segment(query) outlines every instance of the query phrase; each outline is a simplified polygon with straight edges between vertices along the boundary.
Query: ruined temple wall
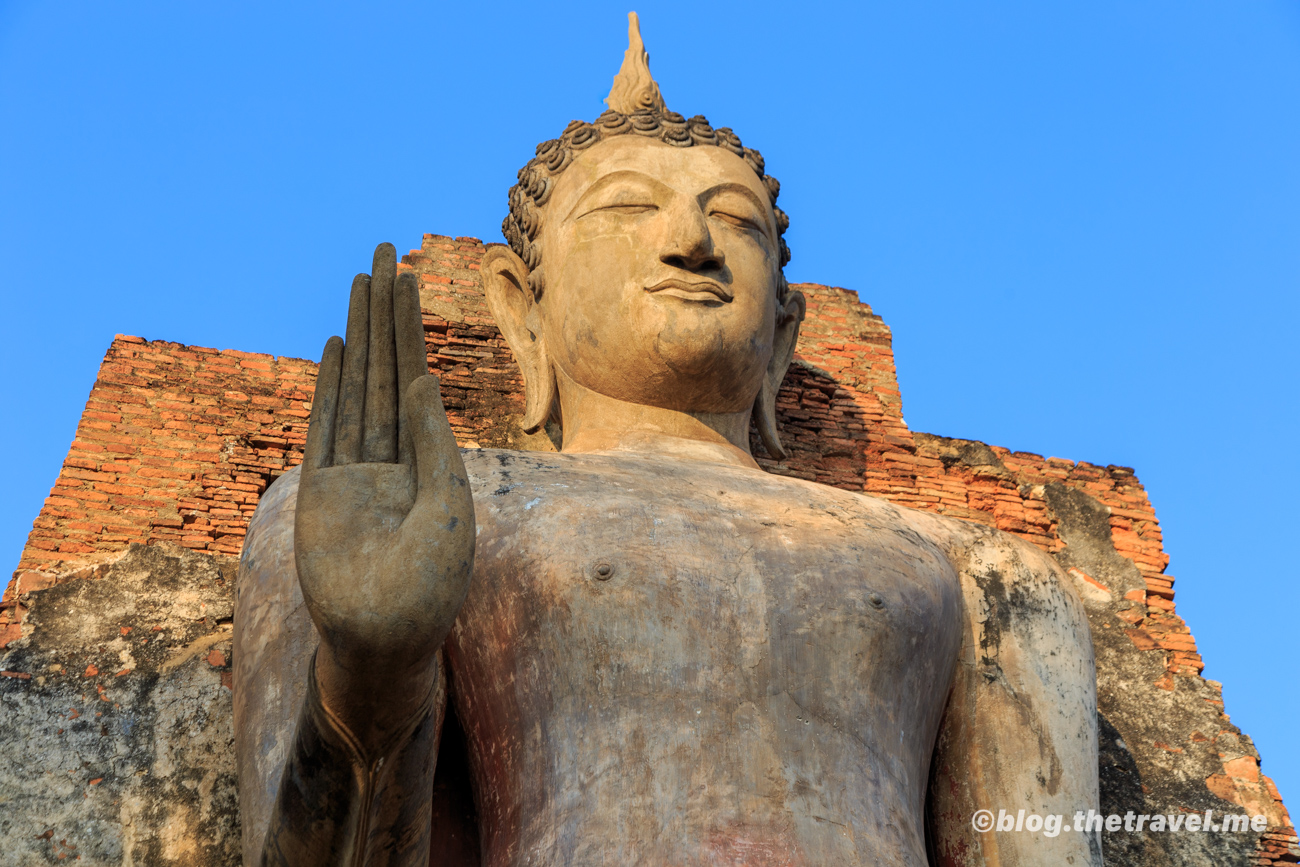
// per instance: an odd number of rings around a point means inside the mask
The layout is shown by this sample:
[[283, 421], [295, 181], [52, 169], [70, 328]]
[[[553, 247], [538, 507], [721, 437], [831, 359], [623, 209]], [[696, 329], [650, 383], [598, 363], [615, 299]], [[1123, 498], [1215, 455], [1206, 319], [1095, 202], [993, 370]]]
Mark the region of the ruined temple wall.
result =
[[[779, 463], [760, 457], [764, 469], [884, 497], [899, 504], [981, 522], [1019, 535], [1055, 555], [1072, 577], [1087, 607], [1097, 649], [1102, 730], [1103, 808], [1249, 810], [1269, 814], [1271, 831], [1249, 853], [1217, 840], [1146, 841], [1108, 835], [1107, 863], [1294, 863], [1300, 853], [1276, 788], [1259, 772], [1259, 754], [1224, 714], [1219, 686], [1200, 677], [1203, 665], [1189, 630], [1174, 610], [1174, 587], [1154, 510], [1133, 470], [1040, 456], [909, 431], [903, 419], [888, 327], [849, 290], [806, 284], [809, 311], [794, 364], [777, 399], [781, 434], [790, 456]], [[118, 336], [106, 355], [64, 466], [37, 519], [0, 607], [0, 666], [11, 689], [62, 689], [74, 678], [78, 687], [111, 696], [163, 673], [115, 667], [116, 643], [147, 639], [140, 631], [86, 644], [55, 673], [36, 671], [40, 601], [73, 580], [110, 580], [131, 543], [171, 545], [165, 569], [180, 570], [186, 549], [227, 564], [240, 550], [248, 519], [270, 482], [301, 459], [316, 369], [311, 361]], [[427, 235], [400, 265], [419, 274], [429, 365], [439, 375], [451, 425], [462, 446], [552, 449], [554, 433], [527, 435], [517, 425], [523, 409], [522, 386], [512, 357], [486, 309], [477, 270], [486, 247], [475, 239]], [[228, 634], [205, 620], [202, 676], [219, 697], [229, 680]]]

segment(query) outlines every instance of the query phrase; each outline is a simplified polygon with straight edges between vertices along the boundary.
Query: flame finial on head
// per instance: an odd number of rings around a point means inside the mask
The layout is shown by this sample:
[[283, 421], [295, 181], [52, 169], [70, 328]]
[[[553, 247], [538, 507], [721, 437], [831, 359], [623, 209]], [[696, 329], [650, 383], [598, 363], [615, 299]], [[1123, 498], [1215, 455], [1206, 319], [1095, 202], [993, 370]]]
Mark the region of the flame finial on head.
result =
[[629, 44], [620, 69], [614, 80], [611, 92], [604, 102], [613, 110], [628, 115], [643, 111], [662, 113], [667, 110], [657, 84], [649, 71], [649, 58], [640, 35], [638, 18], [636, 12], [629, 12]]

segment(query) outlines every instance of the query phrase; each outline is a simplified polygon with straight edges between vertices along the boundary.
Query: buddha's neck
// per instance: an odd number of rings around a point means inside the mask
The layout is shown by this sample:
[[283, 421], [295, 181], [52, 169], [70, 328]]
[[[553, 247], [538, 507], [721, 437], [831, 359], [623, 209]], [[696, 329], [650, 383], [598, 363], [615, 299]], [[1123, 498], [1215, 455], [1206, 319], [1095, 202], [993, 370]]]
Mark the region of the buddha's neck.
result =
[[687, 412], [626, 402], [600, 394], [576, 383], [557, 370], [556, 375], [563, 420], [563, 453], [582, 453], [632, 452], [731, 465], [758, 469], [749, 449], [750, 412], [720, 413]]

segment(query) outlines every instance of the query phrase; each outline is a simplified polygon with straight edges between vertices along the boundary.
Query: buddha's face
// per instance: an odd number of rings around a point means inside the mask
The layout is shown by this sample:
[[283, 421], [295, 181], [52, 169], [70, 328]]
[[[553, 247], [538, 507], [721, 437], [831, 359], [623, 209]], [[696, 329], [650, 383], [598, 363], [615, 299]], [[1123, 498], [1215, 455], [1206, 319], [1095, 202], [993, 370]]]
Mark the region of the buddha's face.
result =
[[739, 412], [752, 406], [772, 357], [780, 276], [776, 221], [767, 193], [757, 176], [741, 158], [720, 147], [676, 147], [632, 134], [605, 140], [581, 153], [559, 178], [546, 207], [541, 239], [545, 286], [539, 305], [541, 331], [551, 360], [560, 374], [591, 390], [637, 404], [697, 412]]

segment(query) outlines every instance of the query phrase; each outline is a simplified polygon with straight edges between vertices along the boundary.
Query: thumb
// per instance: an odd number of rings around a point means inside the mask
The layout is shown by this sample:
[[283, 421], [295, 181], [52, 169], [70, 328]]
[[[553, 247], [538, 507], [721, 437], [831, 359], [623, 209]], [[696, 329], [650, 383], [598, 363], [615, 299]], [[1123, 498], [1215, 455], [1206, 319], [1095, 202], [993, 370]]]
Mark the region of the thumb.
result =
[[415, 379], [408, 387], [403, 405], [407, 429], [411, 432], [418, 500], [455, 484], [466, 485], [466, 474], [457, 443], [451, 430], [441, 398], [438, 378], [429, 373]]

